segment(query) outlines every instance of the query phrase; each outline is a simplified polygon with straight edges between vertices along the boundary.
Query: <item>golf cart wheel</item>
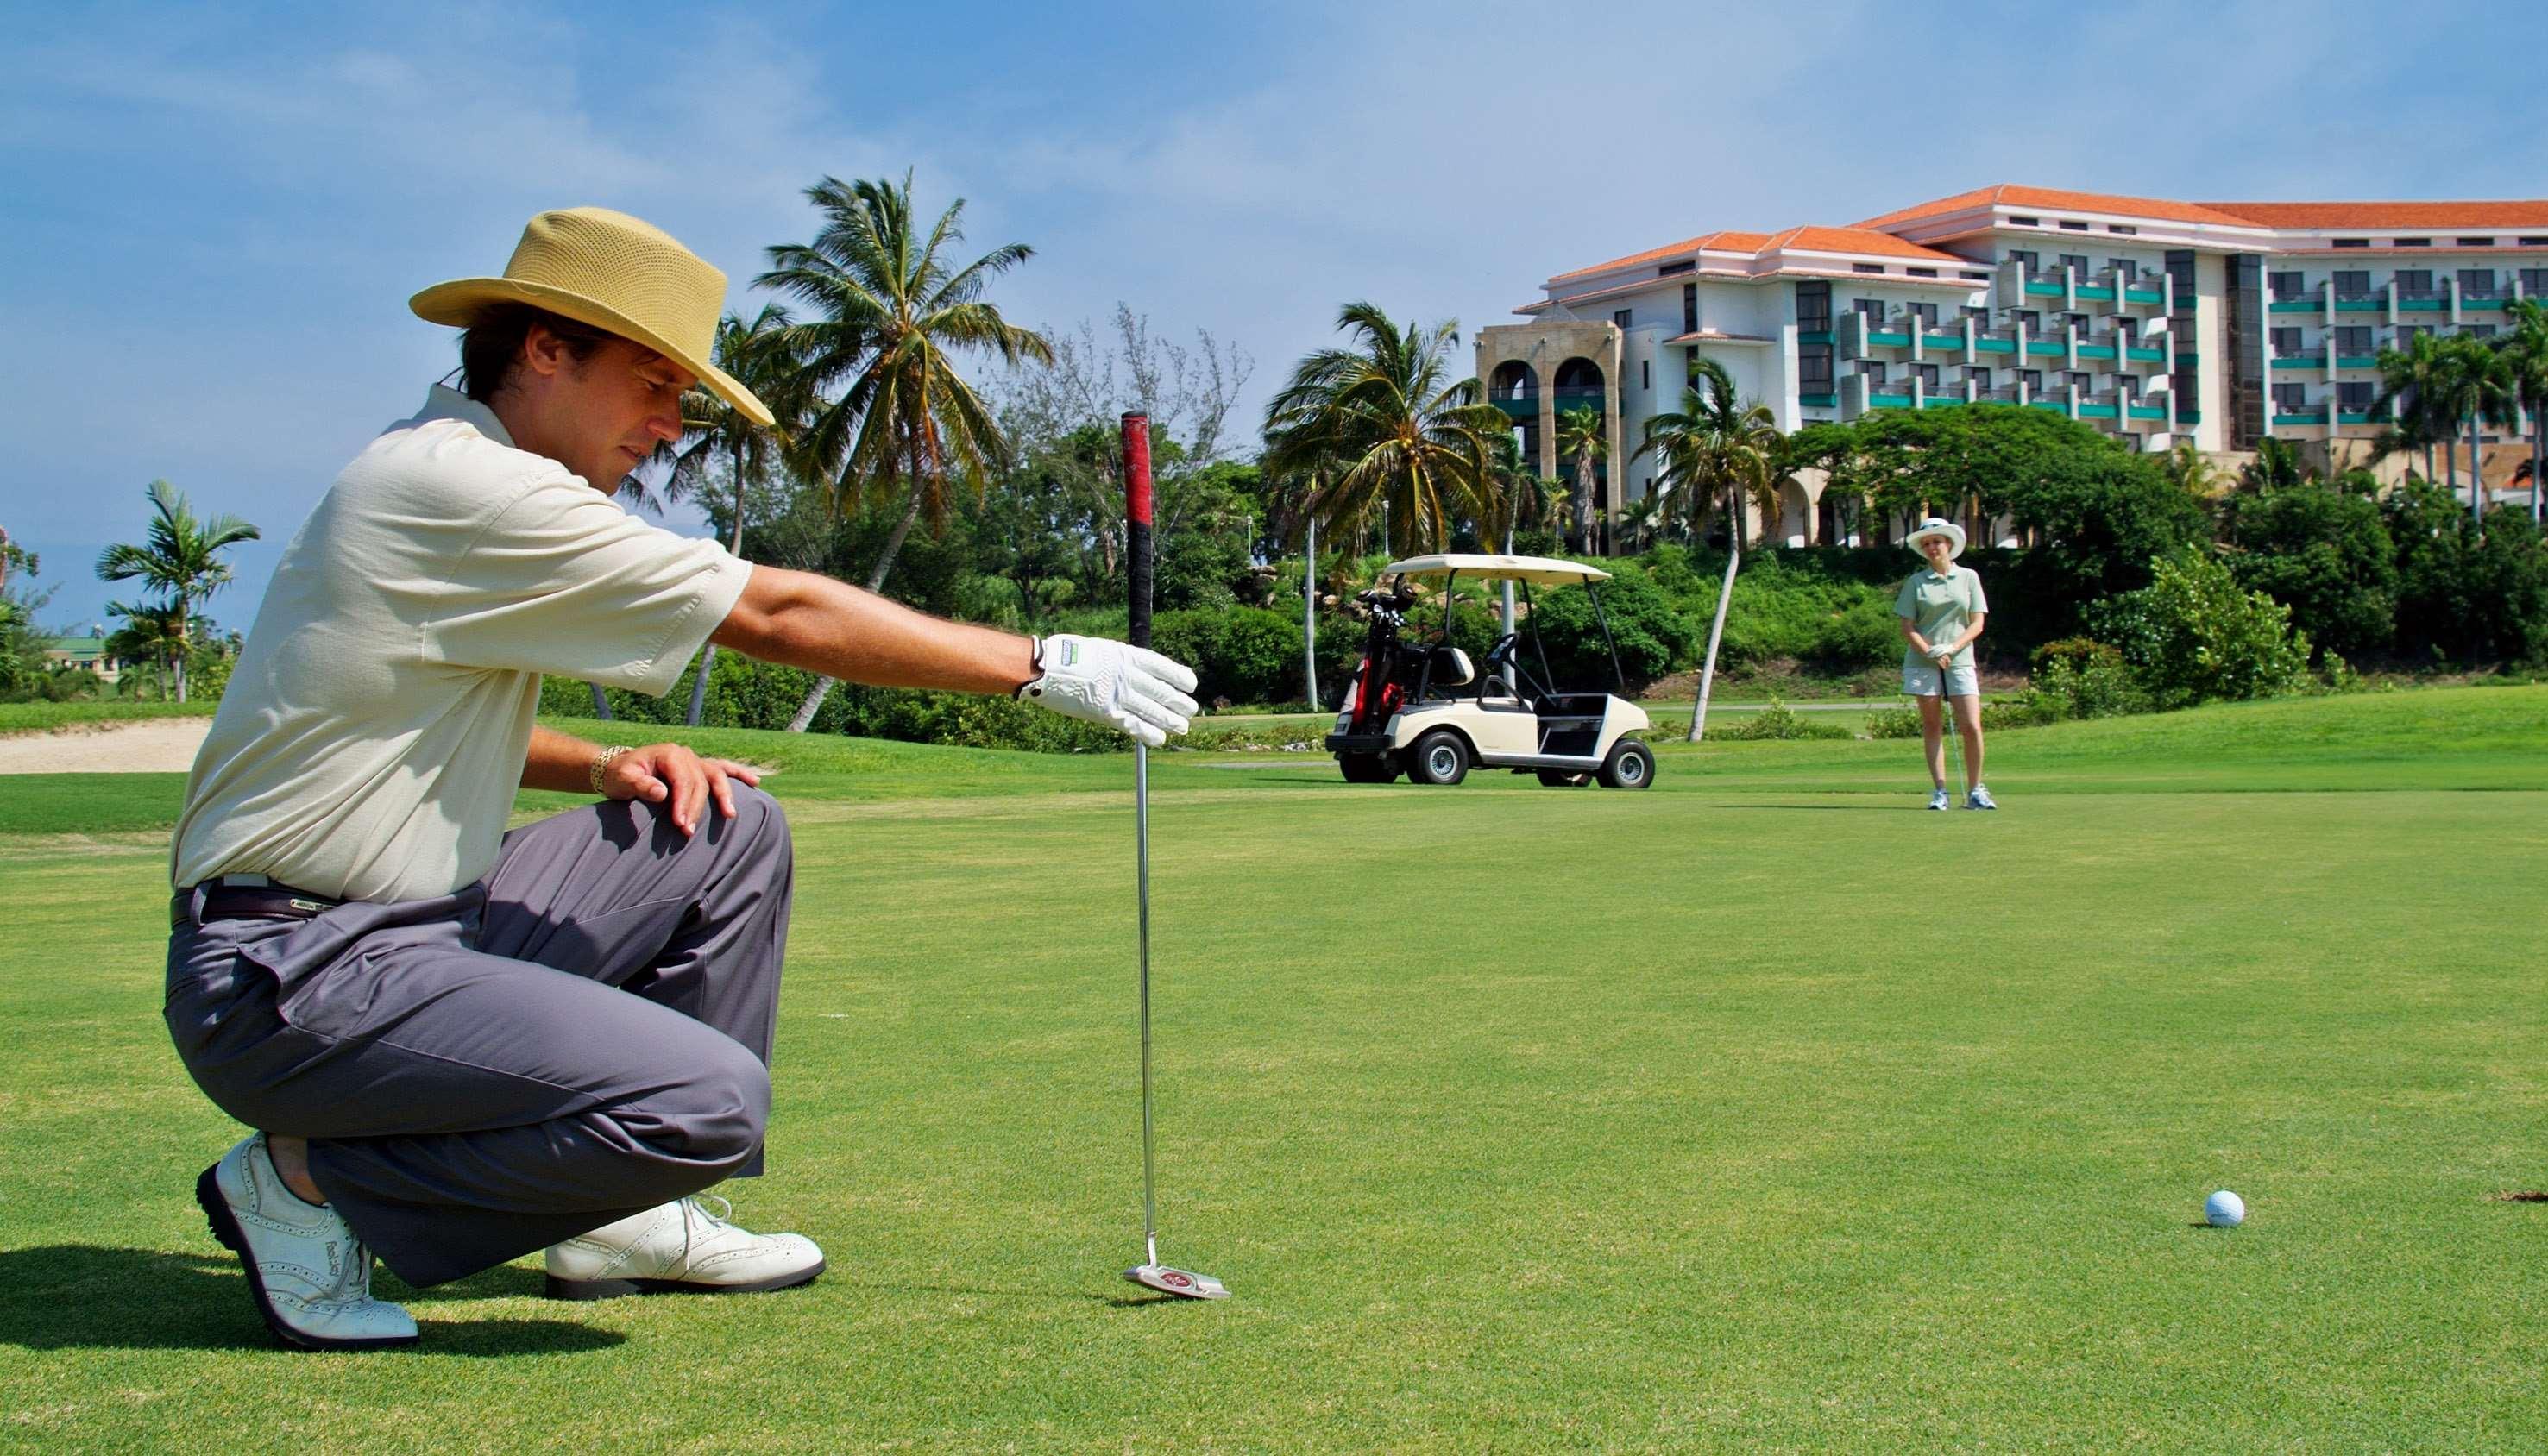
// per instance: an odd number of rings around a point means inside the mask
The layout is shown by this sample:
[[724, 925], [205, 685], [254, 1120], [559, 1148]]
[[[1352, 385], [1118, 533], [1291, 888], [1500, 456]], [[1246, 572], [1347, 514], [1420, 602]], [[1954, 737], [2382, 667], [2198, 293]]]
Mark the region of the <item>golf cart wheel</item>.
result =
[[1635, 739], [1622, 739], [1613, 748], [1599, 774], [1600, 781], [1604, 786], [1629, 789], [1644, 789], [1651, 785], [1655, 773], [1655, 761], [1650, 748]]
[[1406, 772], [1410, 779], [1420, 783], [1448, 786], [1457, 784], [1463, 779], [1469, 767], [1469, 754], [1464, 740], [1457, 733], [1447, 729], [1437, 729], [1422, 735], [1404, 755]]
[[1564, 787], [1581, 787], [1591, 782], [1592, 775], [1587, 773], [1546, 770], [1535, 771], [1539, 781], [1543, 786]]
[[1345, 781], [1356, 783], [1391, 783], [1397, 778], [1399, 770], [1387, 754], [1339, 754], [1338, 761]]

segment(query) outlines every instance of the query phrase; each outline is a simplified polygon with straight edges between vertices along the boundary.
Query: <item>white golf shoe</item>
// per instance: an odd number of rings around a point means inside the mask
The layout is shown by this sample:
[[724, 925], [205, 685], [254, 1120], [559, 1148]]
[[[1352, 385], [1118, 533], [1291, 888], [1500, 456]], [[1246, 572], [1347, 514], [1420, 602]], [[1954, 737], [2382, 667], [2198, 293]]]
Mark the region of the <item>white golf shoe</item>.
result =
[[650, 1293], [735, 1293], [774, 1291], [808, 1283], [825, 1270], [824, 1256], [812, 1241], [794, 1233], [757, 1234], [728, 1223], [732, 1210], [723, 1198], [713, 1198], [722, 1212], [712, 1214], [701, 1197], [675, 1201], [589, 1231], [547, 1249], [545, 1294], [557, 1300], [595, 1300]]
[[198, 1179], [197, 1193], [216, 1240], [240, 1254], [257, 1311], [276, 1337], [287, 1346], [322, 1350], [354, 1350], [410, 1344], [418, 1338], [417, 1325], [403, 1308], [370, 1297], [372, 1255], [333, 1209], [304, 1202], [283, 1184], [260, 1133], [240, 1141]]
[[1995, 810], [1999, 808], [1985, 787], [1975, 786], [1969, 791], [1966, 801], [1966, 808], [1974, 810]]
[[1949, 790], [1944, 787], [1937, 787], [1933, 792], [1928, 807], [1931, 811], [1948, 811], [1952, 802]]

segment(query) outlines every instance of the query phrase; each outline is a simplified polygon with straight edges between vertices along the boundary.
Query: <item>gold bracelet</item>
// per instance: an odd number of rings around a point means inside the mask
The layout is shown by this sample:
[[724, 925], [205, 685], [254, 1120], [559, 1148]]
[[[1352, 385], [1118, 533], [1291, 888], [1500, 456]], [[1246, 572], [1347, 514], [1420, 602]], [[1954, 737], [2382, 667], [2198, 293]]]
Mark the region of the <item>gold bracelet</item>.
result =
[[589, 767], [589, 781], [592, 792], [597, 795], [605, 794], [604, 776], [609, 767], [616, 758], [631, 751], [629, 746], [617, 745], [602, 749]]

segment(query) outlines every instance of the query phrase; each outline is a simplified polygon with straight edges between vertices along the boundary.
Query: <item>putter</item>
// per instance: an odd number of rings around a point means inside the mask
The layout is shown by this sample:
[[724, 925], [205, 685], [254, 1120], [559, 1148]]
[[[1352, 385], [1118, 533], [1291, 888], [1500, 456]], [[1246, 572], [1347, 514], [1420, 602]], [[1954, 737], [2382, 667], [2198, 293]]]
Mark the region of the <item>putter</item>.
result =
[[1950, 809], [1957, 806], [1959, 798], [1954, 786], [1960, 776], [1962, 753], [1956, 715], [1953, 709], [1953, 698], [1947, 691], [1950, 684], [1950, 669], [1941, 666], [1940, 672], [1943, 730], [1946, 747], [1942, 748], [1942, 758], [1950, 771], [1948, 784]]
[[[1150, 997], [1149, 867], [1148, 858], [1146, 746], [1136, 740], [1137, 875], [1138, 914], [1138, 980], [1142, 1171], [1145, 1261], [1122, 1274], [1126, 1280], [1176, 1298], [1205, 1300], [1228, 1298], [1229, 1291], [1215, 1277], [1163, 1265], [1159, 1262], [1155, 1195]], [[1146, 649], [1150, 642], [1152, 504], [1147, 415], [1130, 411], [1121, 416], [1127, 502], [1131, 642]]]

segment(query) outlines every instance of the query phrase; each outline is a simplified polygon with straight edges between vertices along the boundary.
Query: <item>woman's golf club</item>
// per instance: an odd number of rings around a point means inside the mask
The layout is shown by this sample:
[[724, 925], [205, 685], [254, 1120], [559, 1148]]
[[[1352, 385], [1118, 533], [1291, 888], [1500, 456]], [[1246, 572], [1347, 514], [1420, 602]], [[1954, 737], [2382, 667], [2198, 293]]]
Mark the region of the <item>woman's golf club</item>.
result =
[[[1215, 1277], [1161, 1265], [1158, 1259], [1155, 1197], [1150, 1011], [1150, 963], [1146, 746], [1135, 742], [1142, 1179], [1145, 1262], [1123, 1272], [1126, 1280], [1185, 1300], [1228, 1298], [1228, 1290]], [[1149, 647], [1152, 574], [1152, 499], [1147, 415], [1129, 411], [1122, 416], [1122, 439], [1127, 500], [1130, 640], [1137, 647]]]

